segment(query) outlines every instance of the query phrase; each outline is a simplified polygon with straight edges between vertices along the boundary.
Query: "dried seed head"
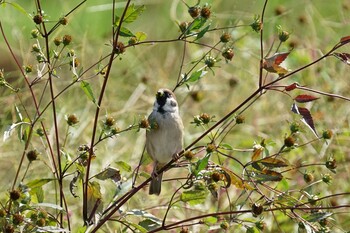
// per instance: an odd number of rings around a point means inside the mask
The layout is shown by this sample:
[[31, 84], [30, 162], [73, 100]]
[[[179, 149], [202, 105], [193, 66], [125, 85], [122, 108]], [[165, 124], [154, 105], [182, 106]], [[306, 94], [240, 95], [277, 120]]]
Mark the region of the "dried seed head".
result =
[[112, 127], [115, 123], [115, 119], [113, 117], [109, 116], [108, 116], [104, 122], [104, 124], [108, 127]]
[[39, 153], [38, 151], [34, 149], [35, 150], [28, 151], [26, 155], [28, 160], [31, 162], [35, 160], [37, 160]]
[[290, 147], [294, 146], [295, 142], [295, 139], [291, 136], [290, 136], [286, 138], [285, 137], [284, 144], [286, 147]]
[[236, 124], [241, 124], [245, 122], [245, 117], [242, 115], [238, 115], [236, 118]]
[[189, 25], [189, 23], [187, 22], [183, 22], [179, 24], [180, 31], [183, 33], [185, 33]]
[[14, 190], [10, 191], [10, 199], [13, 200], [18, 200], [20, 198], [21, 194], [19, 190]]
[[141, 128], [145, 128], [146, 129], [150, 127], [150, 124], [147, 118], [143, 118], [139, 123], [139, 127]]
[[24, 220], [24, 218], [21, 214], [17, 213], [15, 215], [14, 213], [12, 217], [13, 217], [12, 221], [14, 225], [20, 225]]
[[195, 155], [192, 151], [188, 150], [184, 152], [184, 157], [188, 160], [192, 160], [193, 159]]
[[63, 17], [59, 19], [59, 23], [63, 25], [67, 25], [68, 24], [68, 20], [67, 17]]
[[66, 46], [70, 44], [72, 40], [72, 36], [68, 35], [64, 35], [62, 39], [62, 42], [64, 46]]
[[79, 121], [78, 117], [74, 114], [69, 114], [71, 115], [67, 115], [66, 118], [67, 124], [70, 126], [72, 126], [78, 123]]
[[222, 34], [220, 38], [220, 40], [222, 43], [226, 43], [230, 41], [231, 39], [231, 34], [225, 32], [225, 33]]
[[196, 6], [190, 7], [189, 6], [188, 13], [189, 13], [191, 17], [195, 19], [196, 18], [200, 15], [201, 11], [201, 7], [197, 5]]
[[56, 46], [59, 46], [62, 42], [63, 41], [59, 38], [55, 38], [54, 41], [53, 41]]
[[123, 43], [118, 41], [117, 43], [114, 43], [114, 50], [116, 54], [121, 54], [125, 52], [125, 45]]
[[305, 182], [308, 183], [312, 182], [313, 180], [314, 182], [314, 177], [312, 173], [308, 172], [306, 173], [305, 173], [303, 177]]
[[214, 182], [218, 182], [218, 181], [222, 180], [222, 174], [221, 173], [216, 171], [217, 172], [213, 172], [211, 176], [211, 178]]
[[207, 153], [211, 153], [215, 151], [216, 149], [216, 148], [215, 144], [208, 144], [206, 148]]
[[204, 6], [201, 10], [200, 14], [202, 18], [203, 17], [205, 19], [206, 19], [210, 18], [211, 12], [211, 11], [210, 7], [206, 6]]
[[33, 16], [33, 21], [37, 24], [41, 24], [43, 22], [43, 18], [40, 14], [36, 14], [38, 15]]
[[334, 170], [332, 169], [336, 169], [337, 165], [336, 160], [333, 158], [329, 159], [327, 162], [326, 160], [325, 166], [329, 169]]
[[227, 60], [230, 60], [231, 61], [234, 55], [234, 52], [232, 48], [228, 48], [226, 49], [222, 52], [222, 56]]

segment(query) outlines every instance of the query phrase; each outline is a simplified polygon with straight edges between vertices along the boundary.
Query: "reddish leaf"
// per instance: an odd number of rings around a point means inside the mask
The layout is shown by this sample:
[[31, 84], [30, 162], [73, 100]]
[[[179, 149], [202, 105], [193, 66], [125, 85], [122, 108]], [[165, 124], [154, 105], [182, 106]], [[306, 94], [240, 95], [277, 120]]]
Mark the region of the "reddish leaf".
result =
[[262, 153], [264, 149], [263, 147], [258, 147], [260, 148], [255, 149], [253, 155], [252, 154], [252, 159], [250, 160], [254, 161], [257, 161]]
[[342, 38], [341, 38], [340, 42], [341, 44], [345, 44], [350, 42], [350, 36], [346, 36]]
[[350, 65], [350, 54], [348, 53], [333, 53], [332, 55], [337, 58], [343, 62], [348, 65]]
[[293, 99], [296, 101], [300, 103], [310, 102], [316, 100], [320, 98], [316, 97], [315, 97], [311, 95], [302, 94], [297, 96]]
[[269, 72], [281, 74], [282, 75], [288, 73], [288, 70], [284, 68], [281, 66], [280, 65], [287, 57], [290, 53], [291, 52], [286, 52], [282, 53], [277, 53], [270, 57], [264, 59], [263, 68]]
[[295, 89], [300, 86], [296, 81], [295, 83], [291, 84], [290, 85], [285, 87], [286, 92], [287, 91], [291, 91]]
[[295, 113], [301, 115], [303, 118], [301, 120], [304, 124], [308, 126], [316, 136], [317, 137], [318, 137], [314, 124], [313, 119], [310, 112], [307, 108], [299, 107], [294, 103], [292, 106], [291, 110]]

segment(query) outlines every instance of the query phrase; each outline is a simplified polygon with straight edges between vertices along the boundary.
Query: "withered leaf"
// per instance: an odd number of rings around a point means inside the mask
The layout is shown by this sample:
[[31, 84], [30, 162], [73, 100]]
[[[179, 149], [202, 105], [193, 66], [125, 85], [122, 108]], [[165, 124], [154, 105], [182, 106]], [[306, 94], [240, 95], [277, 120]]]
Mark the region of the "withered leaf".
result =
[[301, 120], [304, 124], [308, 126], [316, 136], [317, 138], [318, 136], [318, 135], [314, 125], [313, 119], [310, 112], [307, 108], [299, 107], [294, 103], [293, 104], [291, 110], [295, 113], [301, 115], [303, 118]]
[[350, 54], [348, 53], [333, 53], [332, 55], [337, 58], [343, 62], [348, 65], [350, 65]]
[[267, 167], [273, 168], [276, 167], [286, 167], [289, 165], [286, 162], [281, 159], [274, 158], [272, 157], [267, 157], [269, 158], [265, 158], [259, 161], [261, 163]]
[[255, 177], [261, 182], [272, 181], [281, 181], [283, 177], [281, 173], [272, 170], [266, 169], [265, 169]]
[[272, 56], [264, 59], [263, 66], [263, 68], [267, 71], [272, 73], [276, 73], [280, 75], [284, 75], [284, 74], [288, 73], [288, 70], [280, 65], [287, 57], [290, 53], [291, 52], [285, 52], [281, 53], [276, 53]]

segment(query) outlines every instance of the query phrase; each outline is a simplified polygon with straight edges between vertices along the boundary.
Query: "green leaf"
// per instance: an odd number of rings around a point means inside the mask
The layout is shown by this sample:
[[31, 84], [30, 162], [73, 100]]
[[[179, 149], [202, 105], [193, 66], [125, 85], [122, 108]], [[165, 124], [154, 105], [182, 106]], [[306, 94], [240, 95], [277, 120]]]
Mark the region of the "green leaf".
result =
[[[88, 183], [87, 198], [87, 209], [88, 215], [94, 214], [102, 212], [103, 207], [102, 200], [102, 196], [99, 183], [94, 181], [95, 182], [90, 182]], [[91, 212], [94, 211], [94, 213]]]
[[64, 209], [60, 206], [55, 204], [49, 203], [37, 203], [39, 204], [34, 204], [33, 207], [49, 208], [50, 208], [60, 211], [64, 211]]
[[[13, 8], [17, 10], [23, 14], [29, 17], [30, 18], [28, 13], [27, 13], [23, 7], [16, 3], [12, 2], [7, 4], [11, 4], [9, 5], [13, 6]], [[7, 3], [5, 2], [4, 2], [5, 4]]]
[[20, 139], [21, 140], [25, 142], [28, 140], [30, 130], [31, 126], [30, 128], [30, 122], [29, 118], [25, 118], [23, 121], [23, 124], [20, 125], [19, 131], [19, 135], [18, 135]]
[[139, 222], [139, 227], [141, 227], [146, 231], [144, 232], [148, 232], [154, 229], [159, 227], [160, 225], [161, 227], [161, 222], [160, 224], [155, 222], [150, 219], [146, 219], [144, 220]]
[[126, 223], [129, 227], [131, 226], [138, 230], [138, 231], [135, 232], [147, 233], [150, 229], [145, 228], [140, 224], [143, 222], [141, 222], [138, 224], [134, 223], [130, 221], [125, 220], [122, 222]]
[[147, 34], [143, 32], [137, 32], [136, 31], [135, 36], [139, 42], [142, 41], [146, 40], [147, 36]]
[[208, 225], [212, 225], [217, 223], [218, 219], [216, 217], [210, 216], [211, 217], [207, 217], [203, 219], [204, 224]]
[[329, 212], [315, 212], [317, 213], [313, 213], [303, 218], [307, 221], [312, 222], [318, 222], [323, 219], [330, 217], [333, 214]]
[[134, 37], [135, 35], [128, 29], [124, 27], [121, 27], [119, 35], [125, 37]]
[[131, 166], [125, 162], [123, 161], [119, 161], [115, 162], [116, 166], [121, 169], [127, 172], [131, 172], [132, 170]]
[[84, 92], [88, 98], [90, 100], [94, 103], [96, 104], [96, 100], [91, 87], [89, 83], [85, 81], [81, 81], [81, 85], [80, 86], [81, 88]]
[[135, 21], [141, 14], [145, 9], [145, 6], [143, 5], [137, 7], [136, 8], [134, 4], [131, 4], [126, 11], [123, 21], [123, 23], [131, 23]]
[[205, 202], [208, 195], [208, 191], [204, 190], [189, 190], [191, 191], [186, 191], [181, 194], [180, 199], [183, 202], [189, 203], [190, 205], [194, 205], [201, 204]]
[[210, 27], [210, 25], [207, 26], [197, 34], [197, 36], [195, 40], [198, 40], [203, 37]]
[[207, 71], [203, 70], [199, 70], [197, 71], [192, 73], [190, 77], [185, 81], [189, 82], [194, 82], [198, 80], [208, 73]]
[[162, 224], [162, 220], [161, 220], [155, 216], [146, 211], [138, 209], [134, 209], [129, 211], [125, 214], [129, 215], [136, 216], [144, 218], [149, 219], [153, 222], [159, 224], [159, 225]]
[[205, 18], [199, 17], [197, 18], [192, 22], [187, 30], [187, 32], [191, 32], [192, 30], [196, 30], [201, 28], [206, 22], [207, 20]]
[[193, 172], [196, 177], [199, 173], [201, 171], [207, 167], [210, 155], [211, 154], [207, 154], [206, 156], [198, 161], [196, 165], [195, 171], [193, 171]]
[[78, 233], [86, 233], [86, 230], [87, 226], [81, 226], [77, 228], [76, 227], [75, 232]]
[[42, 203], [44, 200], [44, 195], [43, 188], [41, 187], [36, 187], [38, 188], [30, 189], [30, 193], [32, 198], [32, 202], [35, 202], [35, 200], [33, 200], [33, 197], [36, 197], [36, 202], [38, 203]]
[[221, 143], [223, 144], [220, 144], [220, 148], [224, 149], [225, 150], [233, 150], [233, 147], [229, 144], [225, 143]]
[[47, 178], [42, 178], [44, 179], [39, 179], [33, 180], [27, 183], [26, 185], [27, 187], [32, 189], [36, 188], [41, 187], [46, 184], [54, 180], [55, 179]]

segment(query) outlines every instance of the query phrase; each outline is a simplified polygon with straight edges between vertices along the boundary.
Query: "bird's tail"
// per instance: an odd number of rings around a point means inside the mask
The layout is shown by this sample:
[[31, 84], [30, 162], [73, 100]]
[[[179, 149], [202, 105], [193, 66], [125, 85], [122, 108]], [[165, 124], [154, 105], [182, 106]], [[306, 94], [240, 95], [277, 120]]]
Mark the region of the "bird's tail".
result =
[[155, 195], [159, 195], [161, 191], [161, 189], [162, 177], [163, 173], [159, 173], [157, 177], [153, 178], [150, 183], [149, 192], [150, 195], [155, 194]]

